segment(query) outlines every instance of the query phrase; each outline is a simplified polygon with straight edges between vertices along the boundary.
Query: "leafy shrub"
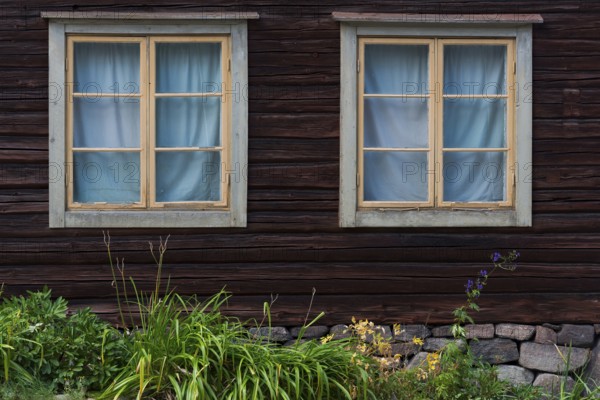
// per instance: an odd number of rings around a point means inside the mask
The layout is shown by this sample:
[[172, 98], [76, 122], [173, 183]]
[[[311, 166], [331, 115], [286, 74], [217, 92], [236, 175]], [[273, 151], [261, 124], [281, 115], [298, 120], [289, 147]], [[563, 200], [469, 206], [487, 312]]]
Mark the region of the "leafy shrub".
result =
[[62, 391], [74, 388], [82, 388], [98, 390], [109, 382], [123, 360], [124, 338], [118, 331], [100, 319], [88, 309], [81, 310], [69, 317], [67, 313], [67, 302], [61, 297], [53, 300], [49, 288], [36, 292], [28, 292], [28, 296], [12, 297], [4, 300], [0, 306], [0, 342], [4, 348], [0, 355], [4, 370], [4, 381], [27, 382], [42, 382], [52, 389]]
[[[142, 399], [146, 398], [231, 400], [292, 399], [304, 400], [321, 399], [376, 399], [370, 389], [369, 367], [374, 361], [356, 353], [348, 341], [320, 344], [314, 341], [298, 342], [292, 346], [285, 347], [263, 342], [261, 337], [252, 337], [239, 320], [221, 315], [220, 308], [229, 298], [223, 291], [202, 303], [194, 297], [185, 298], [166, 289], [167, 294], [160, 298], [162, 262], [168, 241], [161, 241], [157, 255], [153, 254], [157, 266], [156, 289], [150, 294], [140, 293], [132, 281], [140, 318], [140, 327], [132, 332], [127, 351], [129, 362], [100, 397], [108, 399], [120, 397]], [[121, 275], [121, 289], [116, 285], [117, 292], [125, 293], [122, 261], [117, 261], [117, 269]], [[107, 236], [105, 240], [110, 252], [110, 240]], [[124, 324], [126, 313], [122, 312], [121, 317]], [[358, 356], [363, 363], [353, 362]], [[117, 277], [113, 266], [115, 282]]]

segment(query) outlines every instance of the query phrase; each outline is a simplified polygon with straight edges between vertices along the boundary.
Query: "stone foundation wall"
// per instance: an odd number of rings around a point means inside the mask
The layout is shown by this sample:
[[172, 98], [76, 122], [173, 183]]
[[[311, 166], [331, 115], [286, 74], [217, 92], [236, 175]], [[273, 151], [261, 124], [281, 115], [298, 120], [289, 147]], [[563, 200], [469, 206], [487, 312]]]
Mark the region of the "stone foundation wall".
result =
[[[466, 326], [467, 336], [473, 354], [492, 364], [498, 365], [498, 374], [500, 378], [516, 384], [530, 384], [541, 386], [550, 391], [559, 386], [561, 379], [566, 379], [569, 386], [575, 382], [570, 377], [564, 378], [564, 372], [568, 369], [570, 374], [583, 371], [590, 384], [600, 383], [600, 346], [598, 342], [600, 335], [600, 324], [592, 325], [553, 324], [531, 325], [502, 323], [498, 324], [479, 324]], [[390, 326], [376, 324], [375, 328], [392, 343], [392, 355], [400, 354], [407, 368], [412, 368], [424, 361], [428, 352], [438, 351], [453, 339], [450, 325], [431, 327], [423, 325], [401, 325], [400, 331], [395, 334]], [[349, 336], [347, 325], [336, 325], [331, 327], [323, 326], [312, 326], [306, 329], [303, 339], [317, 339], [330, 335], [337, 339]], [[286, 345], [294, 343], [300, 332], [301, 327], [272, 327], [270, 334], [271, 340]], [[265, 337], [269, 334], [268, 328], [252, 328], [251, 333]], [[421, 346], [413, 343], [413, 338], [420, 338], [425, 343]]]

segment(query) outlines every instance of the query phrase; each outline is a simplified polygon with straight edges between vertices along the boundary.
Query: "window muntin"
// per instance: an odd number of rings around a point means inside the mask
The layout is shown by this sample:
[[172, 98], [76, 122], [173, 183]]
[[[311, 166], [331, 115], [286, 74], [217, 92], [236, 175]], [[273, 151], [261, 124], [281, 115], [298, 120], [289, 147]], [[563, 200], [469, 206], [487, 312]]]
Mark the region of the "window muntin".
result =
[[510, 90], [514, 84], [514, 39], [420, 39], [359, 37], [358, 118], [358, 206], [362, 208], [483, 208], [510, 207], [513, 203], [513, 170], [508, 167], [514, 163], [514, 94]]
[[67, 39], [68, 76], [70, 100], [67, 105], [67, 160], [73, 179], [68, 181], [68, 209], [153, 209], [167, 207], [199, 209], [226, 209], [228, 204], [228, 187], [221, 164], [228, 162], [229, 124], [229, 109], [223, 93], [229, 82], [228, 68], [229, 40], [227, 36], [175, 37], [171, 36], [117, 37], [73, 35]]

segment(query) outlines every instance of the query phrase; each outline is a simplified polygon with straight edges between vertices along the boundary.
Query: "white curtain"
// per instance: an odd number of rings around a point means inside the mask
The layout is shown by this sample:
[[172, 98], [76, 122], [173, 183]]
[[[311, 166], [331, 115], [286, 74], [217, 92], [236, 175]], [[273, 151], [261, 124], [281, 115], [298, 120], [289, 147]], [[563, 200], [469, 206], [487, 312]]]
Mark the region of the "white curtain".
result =
[[[428, 147], [428, 103], [422, 98], [368, 97], [368, 94], [392, 95], [405, 94], [427, 94], [428, 52], [426, 45], [365, 45], [365, 61], [364, 148], [396, 148], [392, 151], [364, 151], [364, 199], [380, 201], [427, 201], [428, 160], [425, 152], [400, 150]], [[448, 98], [444, 100], [443, 143], [444, 148], [497, 148], [506, 146], [506, 100], [494, 98], [469, 98], [468, 94], [489, 95], [506, 93], [505, 73], [506, 47], [493, 45], [445, 45], [444, 50], [444, 94], [463, 94], [463, 99]], [[442, 168], [444, 183], [443, 199], [447, 201], [482, 202], [497, 202], [505, 199], [505, 154], [501, 152], [464, 152], [444, 152]]]
[[[96, 92], [113, 93], [139, 93], [140, 52], [138, 43], [86, 43], [75, 43], [75, 70], [76, 92], [88, 93], [88, 96], [74, 99], [74, 147], [117, 148], [138, 148], [140, 143], [140, 115], [139, 100], [131, 97], [98, 97]], [[74, 201], [82, 202], [132, 203], [140, 200], [140, 157], [138, 152], [76, 152], [74, 156]], [[221, 145], [221, 96], [207, 97], [178, 97], [156, 98], [156, 147], [213, 147]], [[156, 49], [157, 93], [214, 93], [221, 91], [221, 49], [219, 43], [158, 43]], [[220, 151], [193, 151], [156, 152], [156, 201], [217, 201], [221, 199]]]
[[[221, 96], [211, 97], [180, 97], [158, 98], [156, 102], [156, 147], [213, 147], [221, 145]], [[214, 93], [221, 91], [221, 48], [219, 43], [157, 43], [156, 48], [157, 93]], [[221, 199], [220, 151], [188, 151], [184, 152], [156, 152], [156, 199], [161, 202], [174, 201], [217, 201]]]
[[[81, 42], [74, 44], [74, 92], [86, 94], [82, 97], [75, 97], [73, 105], [73, 146], [81, 148], [138, 148], [140, 144], [140, 115], [139, 100], [134, 97], [98, 97], [100, 93], [110, 94], [139, 93], [140, 87], [140, 52], [138, 43], [111, 43]], [[130, 203], [140, 201], [140, 161], [138, 152], [76, 152], [74, 154], [73, 178], [74, 182], [74, 201], [82, 203], [104, 202], [111, 203]]]
[[[444, 112], [443, 131], [445, 148], [500, 148], [506, 146], [506, 100], [484, 96], [506, 93], [505, 71], [506, 59], [506, 47], [494, 45], [445, 45], [444, 50], [444, 94], [461, 94], [461, 99], [449, 98], [444, 100]], [[504, 152], [445, 152], [443, 163], [444, 192], [443, 197], [445, 201], [465, 202], [495, 202], [505, 200], [505, 179], [506, 169]], [[470, 97], [483, 94], [483, 98]]]

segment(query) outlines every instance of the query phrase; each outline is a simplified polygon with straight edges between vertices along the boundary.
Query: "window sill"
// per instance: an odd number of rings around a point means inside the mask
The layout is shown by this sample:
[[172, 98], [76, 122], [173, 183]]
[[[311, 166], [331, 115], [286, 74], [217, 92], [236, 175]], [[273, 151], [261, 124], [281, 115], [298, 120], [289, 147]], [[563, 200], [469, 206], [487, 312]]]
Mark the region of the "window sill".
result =
[[340, 227], [498, 227], [521, 226], [531, 226], [530, 214], [520, 217], [515, 210], [443, 210], [406, 210], [379, 209], [375, 210], [358, 210], [350, 222], [341, 218]]
[[102, 211], [81, 211], [65, 211], [63, 224], [51, 225], [51, 228], [166, 228], [181, 228], [200, 227], [213, 228], [246, 227], [246, 218], [236, 218], [235, 214], [230, 211], [178, 211], [174, 210], [162, 211], [116, 211], [112, 210]]

